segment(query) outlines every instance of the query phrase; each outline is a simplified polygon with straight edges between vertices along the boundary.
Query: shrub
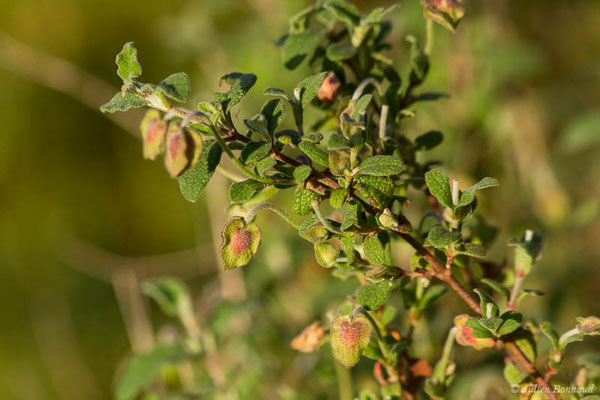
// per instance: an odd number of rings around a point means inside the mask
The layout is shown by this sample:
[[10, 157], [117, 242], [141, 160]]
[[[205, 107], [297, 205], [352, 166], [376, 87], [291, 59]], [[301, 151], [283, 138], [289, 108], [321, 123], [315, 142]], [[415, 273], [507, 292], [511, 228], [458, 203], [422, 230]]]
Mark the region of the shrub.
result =
[[[234, 180], [229, 189], [229, 200], [246, 212], [244, 217], [236, 216], [223, 227], [220, 254], [225, 270], [244, 267], [260, 249], [261, 230], [254, 220], [260, 211], [273, 211], [295, 228], [301, 237], [312, 244], [317, 262], [341, 279], [356, 279], [360, 284], [353, 298], [325, 325], [315, 321], [294, 339], [292, 346], [301, 352], [311, 352], [322, 346], [330, 346], [335, 358], [348, 369], [365, 357], [375, 360], [374, 377], [381, 386], [381, 394], [362, 393], [360, 399], [445, 398], [456, 372], [452, 356], [455, 343], [480, 351], [492, 347], [503, 355], [505, 380], [523, 394], [535, 387], [552, 399], [560, 398], [549, 381], [559, 371], [567, 344], [600, 333], [599, 317], [578, 318], [575, 328], [559, 336], [550, 324], [527, 320], [518, 310], [521, 299], [541, 292], [522, 288], [522, 284], [541, 255], [542, 237], [530, 230], [508, 244], [514, 248], [514, 265], [508, 269], [485, 260], [486, 251], [496, 234], [476, 213], [478, 191], [498, 186], [496, 179], [485, 177], [464, 190], [431, 161], [423, 161], [428, 151], [442, 144], [443, 136], [439, 131], [428, 131], [411, 140], [404, 132], [403, 120], [416, 117], [411, 108], [415, 103], [433, 101], [445, 96], [441, 93], [420, 91], [429, 71], [433, 20], [450, 30], [456, 29], [465, 11], [459, 0], [423, 0], [427, 35], [423, 47], [412, 35], [407, 38], [410, 45], [410, 72], [403, 79], [384, 52], [391, 46], [386, 40], [392, 27], [388, 19], [395, 8], [378, 8], [365, 15], [344, 0], [324, 0], [304, 10], [291, 19], [289, 32], [278, 40], [285, 68], [292, 70], [304, 64], [315, 70], [290, 92], [272, 86], [263, 91], [267, 99], [258, 114], [236, 122], [231, 113], [258, 80], [254, 74], [234, 72], [220, 78], [227, 90], [198, 105], [197, 112], [177, 105], [186, 101], [192, 89], [186, 73], [175, 73], [156, 85], [139, 81], [142, 71], [133, 43], [126, 43], [116, 60], [123, 87], [101, 110], [108, 113], [142, 107], [150, 108], [141, 124], [144, 158], [155, 159], [162, 154], [168, 174], [176, 179], [185, 199], [195, 202], [218, 167]], [[159, 377], [164, 366], [207, 356], [207, 345], [194, 321], [194, 313], [186, 287], [175, 279], [147, 282], [144, 291], [158, 302], [164, 312], [180, 319], [189, 337], [177, 344], [156, 346], [150, 353], [134, 355], [121, 375], [115, 391], [118, 400], [134, 399]], [[461, 297], [471, 312], [455, 316], [437, 363], [432, 367], [413, 353], [414, 327], [428, 317], [425, 311], [448, 290]], [[394, 290], [403, 296], [408, 325], [402, 333], [392, 326], [395, 310], [385, 304]], [[395, 266], [391, 242], [403, 241], [414, 249], [409, 267]], [[280, 190], [295, 190], [295, 202], [289, 211], [266, 201]], [[411, 202], [423, 199], [431, 205], [431, 210], [412, 222], [403, 214]], [[541, 332], [552, 344], [546, 358], [536, 353]], [[243, 178], [220, 167], [222, 157], [229, 158]], [[295, 129], [279, 128], [289, 110]], [[586, 380], [579, 375], [575, 384], [582, 387]], [[311, 112], [319, 113], [317, 118], [305, 118]], [[540, 370], [538, 360], [548, 359]], [[340, 210], [328, 217], [328, 209]]]

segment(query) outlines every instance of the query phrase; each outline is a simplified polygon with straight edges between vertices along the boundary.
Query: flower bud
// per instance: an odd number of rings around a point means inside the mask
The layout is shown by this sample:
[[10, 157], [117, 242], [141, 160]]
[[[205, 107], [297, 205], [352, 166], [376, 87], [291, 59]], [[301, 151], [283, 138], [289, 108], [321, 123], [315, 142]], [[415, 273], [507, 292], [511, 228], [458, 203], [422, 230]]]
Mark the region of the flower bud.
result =
[[339, 256], [340, 251], [331, 244], [326, 242], [314, 245], [315, 255], [318, 263], [322, 266], [327, 268], [332, 266]]
[[577, 317], [577, 327], [580, 333], [586, 335], [600, 335], [600, 318], [593, 316], [588, 317]]
[[434, 20], [447, 29], [454, 31], [457, 27], [464, 15], [464, 7], [462, 4], [462, 0], [421, 0], [424, 10], [425, 17]]
[[318, 90], [317, 97], [326, 105], [330, 104], [335, 101], [340, 87], [341, 87], [341, 81], [337, 77], [333, 71], [330, 71], [326, 77], [322, 82]]

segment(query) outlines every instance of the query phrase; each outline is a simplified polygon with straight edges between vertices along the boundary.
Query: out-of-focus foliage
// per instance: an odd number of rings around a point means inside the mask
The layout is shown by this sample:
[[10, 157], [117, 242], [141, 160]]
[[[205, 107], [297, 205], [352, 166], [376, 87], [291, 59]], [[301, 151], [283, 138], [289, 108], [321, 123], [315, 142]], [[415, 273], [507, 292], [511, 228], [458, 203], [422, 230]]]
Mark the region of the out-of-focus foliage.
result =
[[[302, 68], [283, 74], [278, 48], [268, 47], [285, 28], [286, 18], [307, 5], [300, 1], [144, 1], [118, 2], [2, 0], [0, 18], [0, 84], [3, 88], [0, 163], [2, 202], [0, 221], [1, 300], [0, 392], [19, 399], [104, 399], [110, 396], [114, 371], [130, 348], [143, 349], [149, 340], [145, 325], [126, 311], [138, 306], [127, 294], [137, 291], [134, 280], [175, 274], [189, 281], [201, 322], [216, 334], [215, 347], [230, 376], [221, 377], [238, 398], [309, 399], [326, 397], [336, 390], [335, 372], [328, 350], [303, 355], [290, 348], [289, 341], [327, 310], [326, 305], [353, 292], [355, 284], [334, 279], [316, 265], [308, 244], [278, 223], [262, 223], [263, 245], [251, 269], [244, 270], [245, 301], [237, 302], [241, 292], [222, 302], [223, 287], [218, 275], [211, 232], [207, 201], [221, 213], [224, 200], [202, 198], [196, 206], [189, 205], [159, 164], [141, 161], [138, 141], [95, 111], [106, 96], [67, 64], [47, 64], [44, 55], [31, 58], [13, 39], [70, 62], [108, 82], [114, 82], [111, 60], [125, 41], [135, 40], [148, 81], [159, 82], [165, 71], [188, 70], [196, 96], [206, 98], [219, 89], [215, 83], [225, 70], [253, 71], [259, 77], [257, 87], [275, 86], [290, 89], [308, 73]], [[503, 185], [494, 197], [483, 194], [482, 211], [503, 232], [491, 254], [506, 254], [505, 241], [529, 226], [545, 233], [545, 255], [529, 277], [528, 285], [545, 288], [546, 296], [524, 299], [525, 313], [541, 321], [550, 320], [562, 333], [573, 326], [572, 316], [598, 314], [599, 258], [600, 156], [600, 47], [600, 4], [590, 1], [465, 1], [468, 10], [454, 37], [437, 30], [429, 86], [450, 94], [451, 99], [440, 101], [406, 124], [407, 134], [441, 129], [446, 145], [431, 152], [467, 184], [471, 176], [495, 176]], [[504, 398], [502, 382], [487, 391], [501, 361], [487, 353], [458, 349], [458, 368], [467, 364], [472, 372], [456, 377], [454, 398]], [[449, 295], [431, 317], [431, 325], [415, 335], [420, 355], [432, 362], [445, 338], [429, 336], [446, 330], [448, 317], [466, 309]], [[402, 34], [422, 31], [422, 8], [418, 1], [404, 1], [395, 13], [395, 59], [409, 53]], [[174, 323], [151, 307], [161, 342], [171, 342]], [[592, 357], [568, 358], [569, 371], [586, 364], [590, 374], [597, 373]], [[263, 98], [258, 90], [246, 99], [240, 114], [259, 108]], [[355, 388], [364, 388], [370, 365], [353, 370]], [[573, 345], [581, 353], [598, 351], [597, 336]], [[118, 122], [135, 132], [140, 115], [130, 115]], [[71, 91], [79, 100], [47, 87]], [[373, 2], [357, 2], [362, 9], [372, 8]], [[406, 265], [411, 261], [400, 256], [397, 263]], [[403, 304], [400, 298], [390, 298], [391, 304]]]

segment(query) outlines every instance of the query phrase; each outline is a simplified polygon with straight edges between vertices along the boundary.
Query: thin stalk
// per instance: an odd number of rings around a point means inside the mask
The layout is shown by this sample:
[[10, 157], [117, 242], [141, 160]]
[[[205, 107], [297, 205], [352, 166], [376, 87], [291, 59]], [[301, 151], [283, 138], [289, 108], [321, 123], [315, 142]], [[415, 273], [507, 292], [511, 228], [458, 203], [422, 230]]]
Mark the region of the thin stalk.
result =
[[433, 20], [427, 18], [426, 23], [425, 41], [424, 52], [425, 54], [430, 55], [433, 48], [434, 40], [434, 27]]
[[300, 224], [295, 221], [286, 211], [275, 205], [271, 203], [263, 203], [251, 209], [248, 213], [245, 218], [246, 224], [252, 221], [260, 211], [264, 210], [268, 210], [273, 212], [282, 217], [285, 221], [291, 225], [296, 229], [300, 229]]
[[387, 119], [389, 108], [388, 104], [384, 104], [381, 109], [381, 113], [379, 123], [379, 138], [382, 142], [385, 136], [385, 131], [387, 123]]
[[434, 380], [441, 383], [445, 382], [446, 376], [446, 372], [450, 357], [454, 344], [456, 334], [458, 329], [456, 326], [450, 329], [446, 342], [443, 349], [442, 355], [438, 363], [436, 364], [434, 372]]
[[335, 228], [325, 216], [323, 215], [319, 205], [318, 201], [314, 201], [310, 204], [315, 212], [316, 216], [326, 229], [333, 233], [340, 234], [345, 234], [345, 233]]
[[512, 289], [509, 300], [507, 304], [507, 309], [510, 310], [514, 310], [516, 307], [516, 298], [520, 290], [520, 288], [524, 279], [525, 278], [517, 273], [515, 278], [515, 282]]
[[333, 361], [336, 373], [337, 379], [339, 396], [339, 400], [353, 400], [354, 396], [353, 392], [351, 371], [343, 366], [342, 364], [333, 359]]
[[357, 101], [361, 96], [364, 91], [369, 84], [371, 84], [376, 88], [378, 96], [379, 95], [381, 94], [381, 89], [379, 84], [374, 78], [370, 77], [371, 78], [367, 78], [360, 82], [360, 83], [354, 92], [352, 98], [353, 101]]
[[226, 169], [219, 164], [218, 166], [217, 164], [217, 171], [218, 171], [225, 177], [232, 181], [236, 182], [240, 182], [245, 180], [245, 178], [238, 175]]

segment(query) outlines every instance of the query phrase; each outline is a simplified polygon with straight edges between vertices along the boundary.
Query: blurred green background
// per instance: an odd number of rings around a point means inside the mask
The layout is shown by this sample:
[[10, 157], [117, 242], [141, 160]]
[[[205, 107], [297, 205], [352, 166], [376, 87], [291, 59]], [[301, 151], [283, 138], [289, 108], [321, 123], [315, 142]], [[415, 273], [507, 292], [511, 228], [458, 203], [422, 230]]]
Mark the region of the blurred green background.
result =
[[[336, 280], [314, 262], [311, 246], [269, 214], [258, 218], [265, 237], [257, 258], [239, 274], [222, 275], [214, 256], [213, 238], [226, 219], [226, 181], [218, 176], [198, 204], [187, 203], [160, 163], [143, 161], [137, 131], [140, 114], [133, 112], [108, 118], [96, 109], [118, 89], [114, 58], [124, 42], [135, 41], [143, 68], [143, 81], [157, 82], [173, 72], [186, 71], [191, 77], [194, 96], [189, 107], [218, 90], [218, 77], [231, 71], [254, 72], [259, 81], [238, 112], [238, 117], [248, 117], [263, 102], [262, 89], [270, 85], [290, 89], [309, 72], [306, 67], [288, 73], [273, 42], [286, 30], [288, 18], [309, 3], [303, 0], [272, 0], [168, 1], [0, 0], [0, 316], [0, 398], [26, 400], [110, 399], [113, 376], [131, 349], [144, 349], [153, 341], [173, 334], [173, 323], [138, 293], [139, 282], [149, 277], [172, 275], [185, 279], [192, 287], [201, 323], [217, 333], [217, 346], [232, 398], [298, 399], [335, 398], [337, 389], [333, 364], [326, 348], [317, 354], [300, 354], [289, 348], [290, 339], [353, 292], [357, 283]], [[498, 178], [501, 188], [486, 192], [480, 199], [480, 212], [502, 231], [490, 256], [499, 263], [508, 254], [506, 241], [529, 227], [546, 234], [545, 254], [524, 286], [545, 290], [547, 296], [525, 300], [523, 312], [539, 321], [551, 320], [561, 332], [573, 327], [576, 316], [599, 314], [600, 268], [600, 1], [532, 0], [466, 0], [466, 17], [454, 36], [436, 25], [431, 77], [426, 87], [451, 94], [450, 99], [417, 107], [418, 117], [405, 126], [409, 138], [433, 128], [443, 131], [447, 142], [428, 156], [444, 161], [445, 169], [466, 184], [486, 175]], [[459, 366], [472, 370], [457, 377], [456, 398], [502, 398], [501, 361], [490, 353], [458, 348]], [[404, 0], [390, 18], [395, 22], [392, 55], [403, 74], [408, 73], [406, 34], [424, 35], [422, 10], [418, 0]], [[422, 330], [421, 356], [434, 362], [453, 315], [467, 310], [451, 293], [446, 295], [431, 320], [432, 331]], [[372, 361], [363, 361], [354, 372], [356, 388], [368, 387]], [[599, 339], [574, 344], [572, 353], [600, 350]], [[407, 266], [409, 250], [398, 244], [398, 264]], [[357, 1], [362, 11], [392, 1]], [[284, 192], [277, 201], [289, 205], [290, 195]], [[570, 356], [566, 365], [575, 372], [576, 359]], [[420, 201], [410, 215], [419, 213]]]

